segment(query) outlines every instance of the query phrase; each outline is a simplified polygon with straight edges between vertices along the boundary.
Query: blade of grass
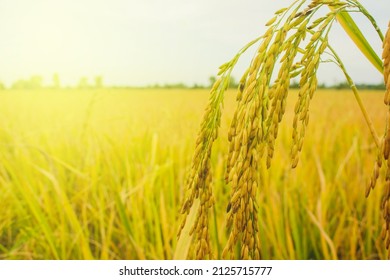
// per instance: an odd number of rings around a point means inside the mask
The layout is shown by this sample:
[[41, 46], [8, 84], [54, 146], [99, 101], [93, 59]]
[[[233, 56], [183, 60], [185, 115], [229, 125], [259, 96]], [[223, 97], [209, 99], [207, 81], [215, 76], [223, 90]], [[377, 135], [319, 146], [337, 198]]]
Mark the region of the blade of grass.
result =
[[192, 238], [190, 234], [190, 230], [195, 220], [197, 212], [198, 212], [199, 204], [199, 199], [196, 199], [194, 202], [189, 214], [188, 214], [186, 223], [178, 240], [174, 254], [173, 259], [176, 260], [183, 260], [187, 259], [187, 257], [191, 242]]
[[[337, 260], [337, 254], [332, 240], [327, 233], [321, 224], [313, 213], [308, 209], [306, 209], [308, 215], [312, 222], [318, 229], [320, 233], [321, 238], [325, 241], [323, 245], [323, 251], [327, 251], [330, 250], [330, 255], [327, 256], [327, 259], [330, 259]], [[326, 243], [329, 246], [325, 246]]]
[[51, 258], [59, 260], [61, 259], [56, 246], [55, 237], [47, 219], [46, 220], [46, 216], [39, 205], [38, 200], [35, 194], [31, 191], [29, 187], [25, 187], [21, 193], [31, 212], [39, 225], [48, 244], [51, 252]]
[[122, 201], [119, 195], [120, 194], [116, 194], [114, 198], [116, 203], [117, 209], [119, 216], [120, 220], [126, 231], [131, 244], [139, 259], [145, 259], [145, 257], [142, 251], [137, 245], [133, 237], [133, 230], [130, 224], [131, 223], [127, 214], [126, 213], [125, 206]]
[[58, 201], [62, 208], [70, 224], [74, 230], [75, 234], [75, 238], [80, 240], [79, 244], [84, 259], [92, 259], [94, 258], [89, 246], [88, 237], [88, 232], [84, 229], [79, 220], [76, 213], [73, 208], [71, 202], [68, 197], [64, 190], [60, 185], [56, 177], [52, 174], [46, 170], [35, 165], [36, 170], [49, 180], [52, 184], [52, 185], [56, 192]]

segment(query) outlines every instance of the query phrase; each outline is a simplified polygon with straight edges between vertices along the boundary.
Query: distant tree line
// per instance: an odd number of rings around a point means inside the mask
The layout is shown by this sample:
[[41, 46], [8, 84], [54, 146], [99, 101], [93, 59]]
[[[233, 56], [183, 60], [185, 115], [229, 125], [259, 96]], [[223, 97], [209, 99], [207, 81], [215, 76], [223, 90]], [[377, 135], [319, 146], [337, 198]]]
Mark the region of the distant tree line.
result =
[[[342, 82], [335, 84], [331, 85], [327, 85], [323, 83], [320, 83], [318, 86], [319, 89], [337, 89], [335, 90], [349, 89], [350, 87], [347, 82]], [[371, 84], [359, 83], [355, 85], [358, 89], [377, 90], [385, 90], [385, 84], [383, 83], [375, 84]], [[299, 88], [299, 84], [296, 82], [295, 82], [290, 85], [290, 88], [297, 89]]]
[[[57, 73], [53, 74], [51, 83], [45, 85], [43, 82], [43, 77], [39, 75], [33, 75], [27, 79], [21, 79], [14, 81], [10, 87], [11, 89], [26, 90], [42, 89], [45, 88], [58, 89], [63, 88], [59, 75]], [[74, 87], [75, 88], [87, 89], [90, 88], [104, 88], [103, 77], [101, 76], [94, 76], [93, 82], [89, 82], [88, 77], [81, 77], [78, 82]], [[6, 89], [5, 83], [0, 82], [0, 90]]]
[[[384, 83], [382, 82], [383, 83], [373, 84], [360, 83], [356, 84], [356, 85], [358, 89], [375, 90], [385, 90], [386, 88]], [[342, 82], [335, 84], [331, 85], [327, 85], [323, 83], [318, 84], [318, 88], [321, 89], [334, 89], [338, 90], [345, 89], [349, 89], [350, 87], [347, 82]], [[216, 81], [216, 77], [212, 76], [209, 79], [209, 85], [207, 86], [200, 86], [196, 84], [192, 87], [191, 88], [207, 88], [212, 86], [215, 82]], [[229, 88], [237, 88], [239, 87], [239, 83], [237, 83], [234, 77], [231, 77], [230, 80]], [[299, 83], [295, 82], [294, 82], [290, 84], [290, 88], [294, 89], [298, 89], [299, 87]], [[180, 87], [186, 88], [190, 88], [184, 84], [180, 84], [179, 83]], [[173, 87], [175, 87], [174, 84]]]
[[[10, 87], [11, 89], [26, 90], [30, 90], [47, 88], [54, 89], [60, 89], [65, 87], [61, 83], [60, 77], [56, 72], [52, 77], [51, 83], [44, 85], [42, 76], [36, 75], [31, 76], [29, 79], [20, 79], [14, 82]], [[201, 89], [210, 88], [216, 81], [216, 76], [209, 76], [209, 83], [206, 85], [197, 83], [190, 85], [183, 83], [176, 83], [156, 84], [140, 87], [141, 88], [186, 89]], [[91, 80], [84, 76], [79, 79], [77, 84], [73, 86], [65, 86], [68, 88], [91, 89], [104, 88], [103, 76], [98, 75]], [[385, 83], [373, 84], [366, 84], [362, 83], [356, 85], [358, 89], [377, 90], [385, 90]], [[317, 88], [324, 89], [334, 89], [339, 90], [344, 89], [348, 89], [349, 85], [345, 82], [332, 85], [327, 85], [323, 83], [319, 84]], [[230, 78], [229, 88], [237, 89], [239, 86], [234, 77]], [[296, 82], [292, 82], [289, 88], [298, 89], [300, 85]], [[6, 87], [0, 80], [0, 90], [6, 89]], [[114, 88], [136, 88], [129, 86], [122, 86]]]

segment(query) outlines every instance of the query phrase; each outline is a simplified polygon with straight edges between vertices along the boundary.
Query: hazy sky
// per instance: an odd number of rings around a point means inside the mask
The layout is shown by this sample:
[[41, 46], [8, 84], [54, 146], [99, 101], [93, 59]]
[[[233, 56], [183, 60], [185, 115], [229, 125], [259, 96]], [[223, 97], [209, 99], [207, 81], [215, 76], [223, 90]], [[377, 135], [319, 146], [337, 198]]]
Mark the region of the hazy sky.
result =
[[[274, 11], [289, 4], [291, 0], [268, 1], [264, 0], [79, 0], [0, 0], [0, 80], [8, 85], [19, 78], [27, 78], [34, 74], [41, 74], [49, 83], [54, 72], [58, 73], [64, 83], [76, 83], [80, 76], [104, 75], [105, 84], [138, 85], [183, 82], [190, 84], [197, 83], [208, 83], [208, 77], [216, 74], [219, 65], [229, 60], [246, 43], [265, 31], [264, 25], [272, 16]], [[342, 57], [356, 82], [381, 82], [381, 76], [359, 53], [340, 29], [336, 28], [331, 41]], [[390, 18], [390, 0], [366, 0], [361, 1], [377, 20], [384, 33]], [[356, 20], [364, 27], [376, 50], [380, 52], [381, 42], [365, 19], [360, 17]], [[323, 76], [322, 81], [330, 83], [342, 81], [339, 72], [333, 68], [326, 67], [321, 70]], [[236, 75], [238, 77], [250, 60], [251, 55], [247, 55], [237, 68]]]

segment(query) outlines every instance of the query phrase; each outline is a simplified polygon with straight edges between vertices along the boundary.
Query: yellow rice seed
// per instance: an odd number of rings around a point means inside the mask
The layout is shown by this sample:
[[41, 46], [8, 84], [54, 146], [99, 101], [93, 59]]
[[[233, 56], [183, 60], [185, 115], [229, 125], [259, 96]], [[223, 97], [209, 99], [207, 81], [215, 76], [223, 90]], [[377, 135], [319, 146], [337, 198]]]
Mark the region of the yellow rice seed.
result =
[[248, 175], [249, 171], [248, 168], [245, 168], [242, 174], [242, 177], [239, 179], [245, 181], [248, 179]]
[[390, 151], [390, 135], [387, 135], [387, 136], [384, 143], [383, 154], [386, 161], [389, 157]]
[[[270, 54], [270, 56], [268, 56], [264, 67], [265, 68], [267, 73], [268, 73], [270, 68], [274, 66], [275, 62], [275, 58], [274, 54]], [[264, 85], [267, 83], [263, 80], [266, 80], [267, 76], [265, 74], [263, 77], [262, 85]]]
[[[387, 58], [389, 57], [390, 53], [390, 42], [386, 40], [385, 41], [384, 39], [383, 46], [382, 59], [385, 60], [386, 65], [388, 63]], [[386, 33], [386, 39], [388, 35]]]
[[247, 144], [248, 140], [248, 134], [246, 130], [245, 129], [242, 133], [242, 144], [245, 145]]
[[[390, 87], [390, 83], [389, 85], [390, 77], [390, 69], [386, 69], [387, 73], [385, 72], [384, 76], [386, 83], [386, 87], [389, 91]], [[387, 68], [390, 68], [390, 62], [388, 65], [387, 63]]]
[[242, 257], [243, 260], [248, 260], [249, 258], [249, 250], [247, 245], [246, 244], [243, 248]]
[[387, 217], [390, 217], [390, 202], [388, 199], [387, 203], [388, 201], [387, 206]]
[[307, 19], [304, 17], [300, 17], [298, 18], [293, 21], [287, 26], [289, 30], [290, 29], [294, 28], [294, 27], [299, 25], [300, 27], [298, 28], [298, 32], [302, 32], [304, 31], [307, 24]]
[[390, 105], [390, 90], [388, 87], [387, 90], [385, 94], [384, 101], [384, 102], [386, 105]]
[[277, 15], [281, 14], [287, 10], [289, 9], [287, 8], [283, 8], [278, 10], [275, 12], [275, 15]]
[[390, 192], [390, 181], [386, 181], [385, 184], [384, 195], [384, 199], [385, 199], [389, 198]]
[[276, 21], [277, 17], [276, 15], [275, 17], [274, 17], [268, 21], [265, 25], [266, 26], [270, 26], [271, 25]]
[[[242, 174], [243, 170], [243, 159], [241, 153], [238, 157], [237, 162], [236, 160], [236, 165], [237, 175], [238, 177]], [[232, 185], [234, 186], [237, 184]], [[237, 182], [238, 184], [238, 181]]]
[[230, 173], [232, 177], [235, 172], [235, 170], [232, 172], [233, 169], [235, 169], [234, 166], [235, 162], [236, 162], [238, 157], [238, 153], [237, 152], [233, 150], [231, 153], [231, 156], [229, 160], [229, 164], [231, 168], [229, 176], [229, 181], [233, 180], [232, 179], [231, 177], [230, 179]]
[[304, 137], [301, 137], [298, 142], [298, 151], [301, 151], [303, 146], [304, 141]]
[[[279, 48], [279, 44], [278, 46], [277, 42], [273, 43], [275, 44], [272, 44], [268, 52], [269, 54], [273, 54], [277, 53], [277, 52]], [[280, 33], [278, 33], [278, 35], [275, 39], [275, 41], [281, 40], [280, 39]]]
[[[246, 227], [245, 232], [243, 235], [243, 244], [249, 245], [251, 237], [253, 236], [252, 232], [250, 232], [250, 228]], [[252, 249], [249, 247], [248, 245], [249, 249]]]
[[305, 119], [304, 122], [305, 127], [307, 127], [309, 122], [310, 116], [311, 115], [307, 114]]
[[241, 198], [241, 191], [239, 188], [234, 194], [231, 200], [231, 203], [234, 204]]
[[381, 239], [384, 240], [386, 239], [387, 231], [385, 222], [382, 226], [381, 235]]
[[240, 201], [240, 208], [243, 213], [244, 213], [246, 206], [245, 200], [243, 196], [241, 196]]
[[252, 190], [256, 191], [257, 189], [257, 187], [258, 185], [256, 180], [253, 180], [252, 185]]
[[313, 42], [317, 41], [320, 37], [322, 33], [323, 32], [318, 31], [314, 33], [311, 39], [311, 42]]
[[[246, 156], [246, 160], [245, 160], [242, 168], [245, 170], [248, 170], [250, 166], [251, 163], [249, 161], [247, 157]], [[245, 153], [247, 150], [248, 149], [245, 149]]]
[[249, 212], [252, 213], [253, 213], [254, 208], [253, 205], [253, 201], [251, 197], [249, 200]]
[[249, 232], [253, 232], [253, 226], [251, 218], [248, 222], [247, 226], [249, 230]]
[[253, 72], [249, 77], [249, 80], [247, 82], [248, 86], [245, 90], [244, 92], [247, 93], [251, 93], [253, 89], [256, 85], [257, 81], [257, 71]]
[[269, 151], [267, 158], [266, 159], [266, 165], [267, 169], [270, 169], [272, 161], [272, 154], [271, 156]]
[[298, 156], [295, 156], [292, 160], [292, 168], [296, 168], [298, 164], [299, 159]]
[[238, 152], [241, 145], [239, 140], [237, 139], [238, 138], [234, 139], [234, 150]]
[[233, 175], [232, 186], [236, 186], [238, 182], [238, 178], [237, 174], [235, 174]]
[[255, 237], [255, 242], [258, 247], [260, 244], [259, 236], [257, 234]]
[[208, 249], [209, 247], [206, 241], [207, 240], [202, 239], [202, 248], [203, 252], [206, 252], [204, 253], [208, 252]]
[[229, 253], [228, 247], [225, 247], [222, 253], [222, 259], [227, 259], [227, 257]]
[[256, 249], [255, 251], [254, 258], [255, 260], [259, 260], [260, 258], [260, 254], [259, 250]]
[[375, 179], [377, 179], [379, 176], [379, 170], [380, 170], [378, 165], [376, 163], [374, 169], [374, 174], [373, 174]]
[[202, 239], [207, 239], [208, 235], [208, 227], [204, 227], [202, 231]]
[[248, 193], [248, 182], [244, 182], [242, 186], [242, 188], [241, 188], [243, 193], [246, 194]]
[[254, 243], [255, 245], [253, 235], [250, 239], [249, 244], [249, 248], [254, 248]]
[[232, 206], [231, 202], [229, 202], [226, 209], [226, 212], [229, 213], [231, 209], [231, 205]]
[[257, 189], [252, 186], [251, 192], [251, 196], [254, 197], [256, 196]]
[[234, 161], [233, 164], [231, 160], [230, 163], [231, 168], [228, 175], [228, 182], [232, 182], [234, 178], [234, 176], [236, 173], [236, 169], [234, 165]]
[[237, 225], [241, 228], [242, 220], [242, 212], [238, 211], [236, 215], [236, 221]]
[[368, 197], [372, 188], [372, 183], [369, 183], [371, 184], [366, 186], [365, 195], [366, 199]]

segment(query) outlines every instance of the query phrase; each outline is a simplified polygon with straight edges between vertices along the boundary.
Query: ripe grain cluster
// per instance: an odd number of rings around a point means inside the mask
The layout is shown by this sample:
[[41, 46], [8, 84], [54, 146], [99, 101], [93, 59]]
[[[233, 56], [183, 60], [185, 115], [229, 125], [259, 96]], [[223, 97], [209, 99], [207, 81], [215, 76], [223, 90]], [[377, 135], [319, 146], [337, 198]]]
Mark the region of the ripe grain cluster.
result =
[[378, 153], [370, 183], [367, 187], [366, 192], [367, 197], [375, 187], [380, 174], [380, 170], [383, 164], [385, 169], [385, 178], [384, 193], [382, 199], [381, 207], [383, 215], [383, 223], [381, 237], [385, 242], [386, 249], [388, 250], [388, 256], [390, 259], [390, 82], [389, 78], [390, 72], [390, 24], [383, 43], [383, 51], [382, 56], [384, 64], [384, 79], [386, 87], [384, 102], [388, 107], [386, 126], [384, 135], [380, 146], [378, 150]]
[[[227, 207], [226, 225], [229, 235], [222, 254], [222, 258], [259, 259], [261, 255], [261, 247], [259, 234], [258, 193], [264, 187], [262, 178], [263, 166], [269, 169], [272, 165], [279, 128], [285, 114], [291, 78], [299, 78], [299, 90], [294, 112], [292, 127], [291, 164], [293, 168], [297, 166], [302, 149], [309, 121], [311, 101], [316, 92], [318, 83], [317, 74], [321, 62], [330, 61], [339, 66], [354, 92], [375, 140], [377, 139], [374, 129], [357, 94], [357, 90], [337, 54], [330, 44], [328, 35], [339, 16], [345, 13], [363, 11], [362, 7], [358, 1], [339, 1], [313, 0], [306, 6], [306, 1], [294, 1], [292, 5], [276, 12], [274, 17], [266, 23], [267, 29], [265, 34], [255, 40], [259, 45], [250, 65], [241, 78], [236, 99], [236, 108], [228, 134], [229, 150], [226, 163], [225, 183], [232, 189]], [[220, 67], [220, 77], [212, 88], [209, 103], [198, 135], [194, 158], [187, 185], [188, 192], [182, 208], [183, 222], [180, 231], [185, 227], [186, 219], [196, 198], [200, 204], [190, 235], [195, 237], [195, 259], [213, 258], [208, 231], [210, 210], [213, 206], [212, 185], [213, 181], [210, 170], [210, 161], [213, 143], [217, 137], [220, 123], [224, 92], [227, 86], [231, 71], [239, 57], [240, 53], [229, 62]], [[390, 211], [389, 193], [390, 187], [390, 167], [387, 176], [387, 189], [382, 207], [385, 220], [385, 234], [389, 231]], [[385, 41], [383, 55], [385, 63], [385, 80], [388, 85], [389, 67], [389, 45]], [[390, 131], [384, 138], [385, 159], [387, 160], [390, 149]], [[377, 179], [381, 163], [381, 155], [379, 156], [372, 179]], [[328, 13], [319, 13], [326, 8]], [[389, 247], [389, 232], [386, 246]], [[390, 99], [388, 90], [386, 100]]]

